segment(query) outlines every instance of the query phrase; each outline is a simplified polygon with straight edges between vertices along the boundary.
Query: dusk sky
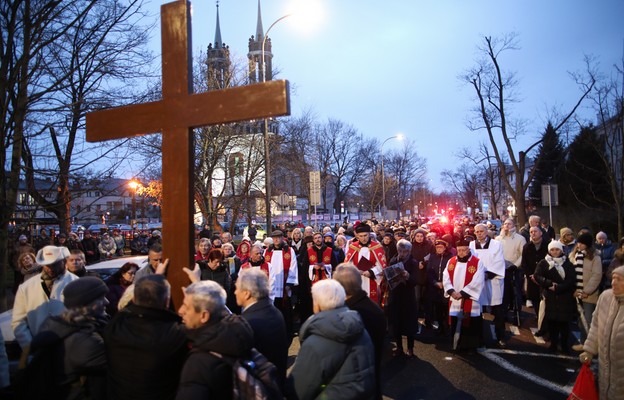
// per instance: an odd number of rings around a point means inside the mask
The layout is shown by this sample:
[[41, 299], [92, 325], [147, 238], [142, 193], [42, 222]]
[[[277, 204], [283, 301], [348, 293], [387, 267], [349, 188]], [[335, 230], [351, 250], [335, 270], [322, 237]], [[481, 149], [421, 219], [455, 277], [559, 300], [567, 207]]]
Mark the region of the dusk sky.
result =
[[[624, 0], [551, 0], [497, 1], [492, 0], [450, 1], [391, 0], [384, 2], [366, 0], [313, 0], [319, 3], [321, 15], [316, 24], [304, 31], [289, 17], [277, 24], [269, 33], [273, 46], [273, 64], [281, 79], [288, 79], [292, 86], [292, 116], [298, 116], [303, 110], [312, 109], [321, 120], [336, 118], [354, 126], [363, 135], [383, 140], [399, 133], [405, 134], [419, 154], [428, 160], [428, 176], [435, 190], [441, 191], [440, 172], [460, 163], [454, 155], [462, 146], [474, 146], [487, 139], [485, 132], [470, 132], [466, 127], [466, 120], [474, 103], [472, 90], [457, 78], [460, 74], [474, 65], [478, 55], [476, 49], [484, 36], [496, 37], [513, 31], [519, 34], [520, 50], [504, 54], [500, 60], [503, 69], [517, 71], [522, 102], [514, 106], [514, 116], [528, 121], [525, 136], [519, 138], [518, 150], [534, 142], [544, 128], [551, 108], [567, 111], [578, 99], [580, 91], [567, 72], [583, 71], [585, 54], [594, 56], [603, 74], [613, 74], [613, 64], [621, 63], [624, 50]], [[248, 38], [256, 32], [257, 0], [220, 0], [219, 5], [222, 39], [229, 46], [234, 61], [246, 62]], [[215, 0], [193, 1], [193, 50], [196, 55], [214, 41], [216, 13]], [[277, 19], [288, 13], [293, 0], [262, 0], [262, 18], [265, 31]], [[578, 111], [582, 120], [595, 122], [595, 114], [588, 103]], [[153, 36], [154, 50], [160, 51], [159, 25]], [[385, 150], [404, 145], [393, 139], [386, 144]], [[149, 7], [156, 14], [162, 2], [153, 1]]]

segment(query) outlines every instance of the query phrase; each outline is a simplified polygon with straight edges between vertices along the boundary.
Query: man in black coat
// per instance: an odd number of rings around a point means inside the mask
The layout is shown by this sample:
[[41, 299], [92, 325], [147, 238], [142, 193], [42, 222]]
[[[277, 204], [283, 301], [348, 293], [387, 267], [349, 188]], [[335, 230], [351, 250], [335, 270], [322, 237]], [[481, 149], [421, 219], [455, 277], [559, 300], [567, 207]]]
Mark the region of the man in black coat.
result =
[[286, 376], [289, 340], [284, 319], [281, 313], [273, 304], [269, 297], [269, 287], [268, 278], [265, 272], [258, 268], [248, 268], [240, 271], [236, 286], [235, 295], [237, 304], [242, 308], [242, 316], [252, 328], [254, 337], [254, 347], [276, 366], [280, 380], [279, 384], [282, 389]]
[[362, 289], [362, 283], [361, 276], [357, 268], [352, 263], [345, 263], [338, 266], [335, 271], [333, 278], [341, 284], [345, 290], [346, 294], [346, 298], [345, 305], [352, 310], [358, 311], [374, 346], [375, 366], [375, 378], [376, 382], [375, 399], [382, 399], [380, 377], [381, 357], [386, 331], [386, 321], [383, 310], [373, 301], [369, 297], [366, 292]]
[[[532, 226], [529, 230], [530, 240], [524, 246], [522, 252], [522, 258], [521, 267], [524, 272], [527, 279], [527, 298], [532, 304], [535, 311], [536, 317], [539, 317], [539, 309], [541, 298], [541, 289], [533, 277], [538, 262], [544, 259], [548, 252], [548, 245], [549, 239], [544, 238], [542, 228], [537, 226]], [[538, 336], [544, 333], [541, 329], [538, 332]]]
[[242, 317], [227, 312], [225, 305], [227, 296], [225, 290], [217, 283], [213, 281], [198, 281], [187, 287], [184, 291], [184, 301], [179, 311], [192, 343], [192, 348], [182, 370], [176, 400], [215, 399], [227, 399], [232, 397], [233, 384], [231, 363], [227, 361], [249, 356], [253, 345], [254, 336], [250, 326]]
[[135, 285], [133, 302], [116, 314], [104, 331], [104, 338], [108, 362], [107, 383], [108, 399], [141, 399], [150, 400], [159, 399], [166, 400], [175, 398], [181, 370], [187, 354], [187, 338], [180, 317], [167, 309], [170, 296], [170, 286], [163, 275], [154, 274], [139, 279]]

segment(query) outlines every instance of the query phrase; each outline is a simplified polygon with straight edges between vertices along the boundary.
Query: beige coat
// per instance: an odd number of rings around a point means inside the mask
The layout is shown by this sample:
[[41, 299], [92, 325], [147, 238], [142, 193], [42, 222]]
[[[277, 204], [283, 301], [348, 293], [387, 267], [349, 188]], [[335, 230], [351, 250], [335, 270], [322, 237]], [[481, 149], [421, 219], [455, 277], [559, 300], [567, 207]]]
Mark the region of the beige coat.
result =
[[600, 296], [593, 317], [589, 333], [584, 345], [584, 351], [598, 356], [599, 366], [599, 372], [598, 376], [600, 400], [624, 400], [624, 295], [615, 296], [610, 288]]
[[[602, 268], [600, 256], [595, 255], [591, 261], [587, 256], [583, 259], [583, 292], [589, 295], [583, 302], [596, 304], [600, 294], [598, 288], [602, 278]], [[573, 251], [569, 256], [569, 260], [574, 267], [575, 263], [576, 251]]]

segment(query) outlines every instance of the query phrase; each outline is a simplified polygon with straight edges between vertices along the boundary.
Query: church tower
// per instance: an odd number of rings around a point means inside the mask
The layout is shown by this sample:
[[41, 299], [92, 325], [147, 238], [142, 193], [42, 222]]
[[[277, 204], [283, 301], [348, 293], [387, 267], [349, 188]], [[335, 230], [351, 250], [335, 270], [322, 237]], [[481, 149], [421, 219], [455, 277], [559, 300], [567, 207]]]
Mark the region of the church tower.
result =
[[219, 2], [217, 1], [216, 5], [217, 9], [216, 20], [216, 27], [214, 43], [208, 45], [206, 62], [207, 66], [207, 78], [208, 90], [215, 90], [224, 89], [231, 86], [231, 64], [229, 48], [222, 40], [220, 28], [219, 13]]
[[249, 47], [248, 59], [249, 61], [249, 84], [272, 80], [272, 59], [273, 55], [271, 51], [272, 47], [270, 38], [266, 38], [264, 55], [266, 67], [266, 80], [263, 79], [262, 56], [262, 45], [264, 38], [264, 32], [262, 22], [260, 0], [258, 0], [258, 12], [256, 32], [249, 40], [248, 48]]

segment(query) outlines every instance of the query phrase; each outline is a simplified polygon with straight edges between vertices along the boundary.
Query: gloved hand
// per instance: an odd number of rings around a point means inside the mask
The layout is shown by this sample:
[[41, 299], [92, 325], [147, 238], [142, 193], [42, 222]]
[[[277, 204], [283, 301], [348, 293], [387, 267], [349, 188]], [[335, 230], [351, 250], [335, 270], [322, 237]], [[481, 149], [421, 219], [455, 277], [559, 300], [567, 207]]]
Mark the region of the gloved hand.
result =
[[594, 355], [588, 352], [582, 352], [579, 356], [580, 363], [587, 364], [591, 363], [593, 356]]

